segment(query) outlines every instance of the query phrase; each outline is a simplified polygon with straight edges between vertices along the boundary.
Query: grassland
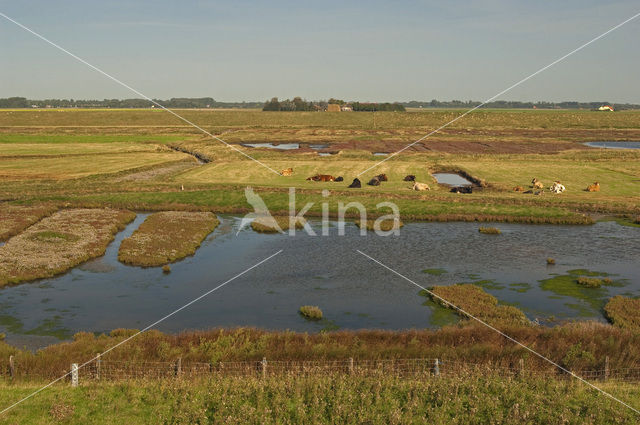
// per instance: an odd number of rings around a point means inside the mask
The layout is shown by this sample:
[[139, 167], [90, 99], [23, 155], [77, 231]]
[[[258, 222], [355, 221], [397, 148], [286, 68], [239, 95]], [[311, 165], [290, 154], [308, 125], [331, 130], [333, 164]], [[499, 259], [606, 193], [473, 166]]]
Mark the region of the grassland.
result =
[[[126, 423], [131, 425], [154, 423], [177, 424], [244, 424], [251, 423], [274, 424], [326, 423], [361, 424], [402, 424], [413, 423], [446, 424], [628, 424], [637, 423], [636, 413], [581, 385], [535, 377], [505, 379], [488, 374], [484, 376], [434, 379], [427, 377], [401, 379], [387, 376], [363, 377], [328, 376], [269, 378], [218, 378], [191, 380], [142, 381], [134, 383], [108, 383], [84, 385], [74, 389], [57, 385], [6, 413], [3, 419], [8, 423], [48, 424], [53, 423], [78, 424]], [[635, 407], [640, 401], [634, 386], [612, 382], [602, 386]], [[1, 398], [7, 403], [25, 396], [37, 389], [36, 385], [4, 386], [0, 387]]]
[[[385, 158], [372, 155], [376, 151], [393, 152], [454, 116], [459, 111], [439, 111], [375, 114], [376, 128], [372, 126], [373, 114], [267, 113], [252, 111], [183, 111], [188, 117], [233, 144], [258, 141], [303, 143], [298, 153], [239, 147], [275, 170], [294, 167], [293, 177], [280, 177], [211, 139], [201, 137], [168, 114], [151, 110], [11, 111], [0, 112], [0, 199], [28, 204], [49, 201], [58, 206], [104, 206], [158, 210], [184, 210], [243, 213], [251, 210], [242, 193], [246, 185], [255, 187], [272, 211], [288, 213], [288, 200], [284, 188], [296, 187], [299, 202], [315, 202], [309, 214], [320, 215], [322, 202], [328, 202], [331, 215], [336, 216], [339, 202], [362, 201], [375, 217], [375, 205], [385, 199], [399, 203], [402, 219], [508, 221], [539, 223], [591, 223], [590, 214], [607, 214], [634, 217], [640, 214], [640, 152], [588, 149], [580, 143], [586, 140], [617, 140], [640, 139], [640, 112], [602, 114], [586, 111], [479, 111], [411, 149], [383, 163], [361, 177], [363, 181], [380, 172], [390, 176], [380, 187], [346, 188], [354, 176]], [[488, 185], [467, 195], [449, 194], [449, 188], [435, 183], [433, 171], [461, 171]], [[559, 179], [568, 188], [565, 194], [539, 196], [512, 192], [515, 185], [526, 187], [534, 176], [546, 183]], [[427, 193], [411, 191], [411, 184], [401, 181], [406, 174], [416, 174], [416, 181], [428, 183], [433, 189]], [[325, 183], [306, 181], [306, 177], [319, 173], [345, 177], [344, 183]], [[306, 144], [323, 143], [336, 155], [321, 157]], [[601, 192], [589, 193], [582, 190], [595, 181], [601, 182]], [[177, 149], [213, 160], [207, 164], [198, 164], [193, 157]], [[323, 188], [331, 191], [328, 199], [322, 196]]]
[[4, 245], [0, 247], [0, 287], [25, 281], [55, 276], [87, 260], [104, 254], [106, 247], [113, 239], [116, 233], [136, 216], [132, 212], [107, 209], [72, 209], [59, 211], [31, 226], [19, 235], [12, 238]]
[[218, 226], [219, 222], [213, 213], [202, 212], [166, 211], [150, 215], [130, 237], [123, 240], [119, 248], [118, 259], [124, 263], [137, 266], [160, 266], [177, 261], [193, 254], [207, 236]]

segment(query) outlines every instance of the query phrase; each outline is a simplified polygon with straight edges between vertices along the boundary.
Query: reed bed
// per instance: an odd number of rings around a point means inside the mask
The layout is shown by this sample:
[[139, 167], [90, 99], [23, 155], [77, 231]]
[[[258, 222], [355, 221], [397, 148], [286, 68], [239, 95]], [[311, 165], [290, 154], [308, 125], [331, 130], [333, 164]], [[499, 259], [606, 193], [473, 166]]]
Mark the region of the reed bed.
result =
[[605, 315], [611, 323], [615, 326], [636, 332], [640, 332], [640, 299], [630, 298], [622, 296], [616, 296], [608, 301], [604, 308]]

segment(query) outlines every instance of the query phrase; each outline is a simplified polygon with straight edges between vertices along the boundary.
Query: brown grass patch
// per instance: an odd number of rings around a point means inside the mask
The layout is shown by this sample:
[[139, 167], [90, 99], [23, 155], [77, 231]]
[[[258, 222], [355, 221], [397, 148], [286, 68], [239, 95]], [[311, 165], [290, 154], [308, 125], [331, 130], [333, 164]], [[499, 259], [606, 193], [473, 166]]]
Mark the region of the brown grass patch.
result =
[[26, 229], [23, 233], [10, 239], [4, 246], [0, 247], [0, 286], [42, 278], [51, 277], [64, 272], [81, 263], [104, 254], [107, 246], [113, 239], [115, 234], [135, 218], [135, 214], [128, 211], [108, 209], [73, 209], [59, 211]]
[[[432, 288], [431, 292], [472, 315], [492, 325], [525, 325], [530, 323], [522, 311], [512, 306], [498, 305], [498, 300], [478, 286], [471, 284], [457, 284], [449, 286], [437, 286]], [[432, 300], [445, 307], [450, 308], [454, 307], [429, 294]], [[466, 315], [456, 309], [456, 312], [465, 317]]]
[[595, 278], [589, 277], [581, 276], [577, 278], [576, 282], [580, 285], [590, 288], [598, 288], [603, 285], [603, 280], [599, 278]]
[[44, 217], [50, 215], [58, 209], [51, 205], [24, 206], [4, 204], [0, 204], [0, 242], [19, 233], [26, 228], [35, 223]]
[[310, 320], [321, 320], [323, 317], [323, 313], [321, 309], [319, 307], [315, 306], [306, 305], [300, 307], [299, 311], [301, 315]]
[[486, 234], [493, 234], [497, 235], [502, 233], [501, 232], [498, 228], [492, 227], [481, 227], [477, 230], [481, 233]]
[[214, 214], [207, 212], [166, 211], [151, 214], [130, 237], [122, 241], [118, 255], [119, 261], [136, 266], [161, 266], [171, 262], [175, 262], [188, 256], [193, 255], [204, 239], [219, 225], [219, 221]]
[[616, 296], [609, 300], [609, 302], [604, 306], [605, 315], [613, 325], [622, 328], [628, 329], [636, 332], [640, 331], [640, 299], [635, 299], [622, 296]]

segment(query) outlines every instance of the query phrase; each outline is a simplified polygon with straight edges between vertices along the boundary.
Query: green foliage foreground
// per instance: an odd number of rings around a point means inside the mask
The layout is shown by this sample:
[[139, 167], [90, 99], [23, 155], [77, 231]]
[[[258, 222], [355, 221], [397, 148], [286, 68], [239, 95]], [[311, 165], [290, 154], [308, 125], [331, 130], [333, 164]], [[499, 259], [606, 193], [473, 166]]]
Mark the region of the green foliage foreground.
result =
[[[370, 377], [326, 376], [274, 378], [218, 378], [207, 380], [183, 380], [143, 381], [113, 384], [94, 384], [71, 389], [68, 384], [53, 386], [6, 413], [0, 419], [4, 423], [48, 424], [53, 423], [78, 424], [126, 423], [130, 425], [154, 423], [163, 424], [243, 424], [247, 423], [278, 424], [336, 423], [347, 424], [401, 424], [414, 423], [447, 424], [616, 424], [637, 423], [639, 417], [631, 410], [585, 386], [574, 382], [534, 378], [509, 378], [489, 376], [399, 378], [384, 376]], [[0, 396], [3, 406], [22, 398], [39, 387], [35, 386], [0, 387]], [[640, 405], [637, 391], [619, 384], [606, 384], [605, 388], [632, 405]]]

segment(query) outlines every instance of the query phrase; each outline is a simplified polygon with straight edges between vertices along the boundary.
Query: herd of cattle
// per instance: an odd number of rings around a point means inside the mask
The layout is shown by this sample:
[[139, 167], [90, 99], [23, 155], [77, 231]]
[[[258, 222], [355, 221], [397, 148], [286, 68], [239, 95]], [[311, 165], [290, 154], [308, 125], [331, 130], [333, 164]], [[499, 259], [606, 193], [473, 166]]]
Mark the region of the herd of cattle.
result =
[[[536, 178], [534, 178], [531, 183], [531, 190], [525, 191], [524, 187], [520, 186], [516, 186], [513, 190], [517, 192], [529, 193], [533, 193], [536, 195], [541, 195], [544, 191], [544, 185], [541, 181]], [[567, 188], [559, 181], [554, 181], [552, 185], [549, 187], [549, 191], [553, 193], [558, 194], [563, 193]], [[596, 192], [600, 191], [600, 186], [599, 182], [595, 182], [587, 187], [584, 191], [591, 192]]]
[[[525, 191], [525, 187], [519, 186], [514, 187], [514, 192], [532, 193], [536, 195], [541, 195], [544, 191], [544, 184], [535, 177], [531, 183], [530, 190]], [[307, 178], [308, 181], [327, 182], [341, 182], [345, 179], [341, 176], [335, 177], [331, 175], [317, 174]], [[431, 189], [427, 183], [420, 183], [415, 180], [415, 175], [408, 175], [402, 180], [408, 182], [413, 182], [412, 189], [418, 191], [427, 191]], [[367, 184], [371, 186], [379, 186], [383, 182], [388, 182], [388, 177], [384, 174], [379, 174], [369, 180]], [[559, 181], [554, 181], [549, 188], [550, 192], [557, 194], [563, 193], [567, 188]], [[460, 186], [451, 188], [452, 193], [472, 193], [474, 187], [470, 186]], [[592, 192], [596, 192], [600, 191], [600, 185], [598, 181], [586, 187], [585, 191]], [[356, 177], [347, 188], [362, 188], [362, 182]], [[288, 168], [281, 171], [281, 176], [293, 176], [293, 168]]]

